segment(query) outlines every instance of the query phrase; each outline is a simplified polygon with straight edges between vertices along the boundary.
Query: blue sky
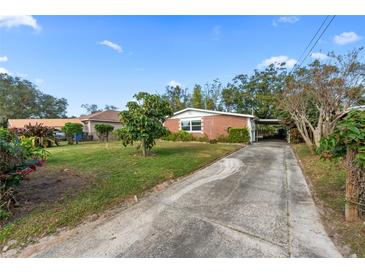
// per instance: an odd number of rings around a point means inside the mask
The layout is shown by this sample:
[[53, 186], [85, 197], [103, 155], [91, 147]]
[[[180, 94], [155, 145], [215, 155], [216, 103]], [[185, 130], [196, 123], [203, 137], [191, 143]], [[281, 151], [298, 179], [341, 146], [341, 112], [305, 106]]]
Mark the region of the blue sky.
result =
[[[325, 17], [321, 16], [152, 16], [32, 16], [4, 17], [0, 16], [0, 72], [6, 72], [23, 77], [37, 84], [43, 92], [59, 97], [64, 97], [69, 101], [68, 115], [80, 115], [83, 111], [80, 104], [87, 103], [102, 106], [109, 103], [122, 109], [137, 91], [143, 91], [163, 93], [168, 83], [178, 83], [191, 90], [194, 84], [203, 84], [218, 78], [224, 83], [231, 80], [235, 75], [243, 73], [251, 74], [254, 69], [261, 69], [271, 62], [285, 60], [293, 66]], [[314, 50], [315, 57], [323, 57], [319, 52], [325, 53], [331, 50], [342, 53], [365, 44], [365, 16], [337, 16]]]

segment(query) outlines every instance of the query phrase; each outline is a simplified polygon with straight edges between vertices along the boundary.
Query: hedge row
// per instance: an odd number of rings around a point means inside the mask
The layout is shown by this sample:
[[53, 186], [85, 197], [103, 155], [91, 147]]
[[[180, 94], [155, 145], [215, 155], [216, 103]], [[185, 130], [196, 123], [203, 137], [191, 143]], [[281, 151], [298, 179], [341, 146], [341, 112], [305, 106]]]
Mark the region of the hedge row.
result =
[[162, 138], [163, 140], [172, 141], [184, 141], [182, 142], [193, 141], [206, 142], [215, 143], [219, 142], [226, 143], [247, 143], [250, 141], [250, 137], [249, 132], [247, 128], [230, 128], [229, 130], [229, 134], [227, 135], [222, 135], [217, 138], [218, 139], [213, 139], [209, 140], [208, 136], [204, 135], [205, 136], [196, 137], [192, 134], [188, 132], [184, 131], [180, 131], [173, 133], [169, 132], [167, 135]]

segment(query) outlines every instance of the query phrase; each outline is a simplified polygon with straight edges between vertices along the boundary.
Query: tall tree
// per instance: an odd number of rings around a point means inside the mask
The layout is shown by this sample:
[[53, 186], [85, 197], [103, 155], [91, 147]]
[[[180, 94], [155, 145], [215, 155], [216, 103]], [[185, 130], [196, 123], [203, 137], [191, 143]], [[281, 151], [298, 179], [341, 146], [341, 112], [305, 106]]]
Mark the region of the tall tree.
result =
[[109, 110], [117, 110], [118, 108], [116, 106], [112, 105], [105, 105], [105, 107], [104, 108], [100, 108], [97, 104], [82, 104], [81, 107], [85, 109], [87, 114], [93, 114], [95, 113], [104, 111]]
[[117, 110], [118, 108], [116, 106], [112, 105], [105, 105], [104, 110]]
[[302, 136], [309, 147], [318, 147], [322, 138], [327, 136], [332, 133], [339, 119], [341, 119], [351, 106], [364, 103], [365, 89], [364, 85], [365, 81], [365, 64], [360, 57], [360, 53], [363, 48], [358, 48], [344, 55], [337, 55], [330, 53], [330, 61], [326, 63], [320, 63], [317, 59], [307, 67], [299, 70], [288, 78], [281, 101], [281, 107], [290, 114]]
[[127, 103], [127, 110], [125, 110], [120, 113], [121, 121], [123, 127], [116, 131], [124, 146], [133, 145], [133, 141], [139, 141], [144, 158], [147, 154], [147, 151], [151, 149], [155, 144], [155, 139], [159, 138], [166, 134], [166, 129], [163, 124], [167, 117], [173, 114], [170, 104], [166, 99], [158, 95], [154, 95], [144, 92], [139, 92], [134, 97], [137, 101], [131, 101]]
[[187, 107], [189, 103], [190, 99], [190, 97], [188, 93], [186, 88], [182, 88], [180, 85], [170, 86], [170, 85], [166, 87], [166, 91], [164, 95], [163, 96], [169, 103], [171, 107], [174, 112], [178, 111]]
[[16, 77], [5, 74], [0, 74], [0, 123], [5, 127], [8, 119], [13, 118], [13, 119], [20, 118], [60, 118], [66, 116], [67, 100], [63, 98], [59, 99], [47, 94], [42, 93], [34, 84], [29, 81]]
[[100, 109], [97, 104], [82, 104], [81, 107], [85, 109], [87, 113], [88, 114], [92, 114], [103, 111], [103, 109]]
[[277, 97], [281, 92], [286, 75], [286, 71], [283, 66], [278, 66], [272, 65], [263, 70], [255, 70], [253, 74], [250, 76], [243, 74], [234, 77], [231, 83], [228, 83], [227, 87], [222, 90], [222, 102], [223, 108], [227, 111], [232, 111], [240, 113], [249, 113], [254, 112], [254, 114], [260, 118], [276, 118], [278, 114], [277, 103]]
[[202, 87], [199, 85], [195, 85], [193, 89], [193, 92], [191, 100], [191, 106], [195, 108], [200, 108], [200, 109], [204, 108], [203, 97], [202, 91]]
[[219, 79], [215, 79], [212, 83], [206, 83], [204, 89], [204, 94], [203, 99], [204, 107], [205, 109], [214, 110], [222, 110], [222, 103], [221, 99], [222, 91], [222, 84]]

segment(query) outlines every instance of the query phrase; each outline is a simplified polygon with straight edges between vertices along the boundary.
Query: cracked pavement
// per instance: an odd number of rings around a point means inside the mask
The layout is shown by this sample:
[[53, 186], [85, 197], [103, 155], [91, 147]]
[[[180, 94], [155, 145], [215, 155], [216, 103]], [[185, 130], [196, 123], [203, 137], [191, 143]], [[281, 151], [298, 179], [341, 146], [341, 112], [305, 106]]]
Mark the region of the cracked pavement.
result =
[[151, 194], [126, 210], [121, 210], [112, 216], [84, 224], [74, 229], [41, 241], [37, 244], [24, 249], [19, 257], [200, 257], [342, 257], [324, 230], [299, 165], [290, 147], [285, 142], [262, 142], [244, 148], [202, 170], [180, 180], [161, 192]]

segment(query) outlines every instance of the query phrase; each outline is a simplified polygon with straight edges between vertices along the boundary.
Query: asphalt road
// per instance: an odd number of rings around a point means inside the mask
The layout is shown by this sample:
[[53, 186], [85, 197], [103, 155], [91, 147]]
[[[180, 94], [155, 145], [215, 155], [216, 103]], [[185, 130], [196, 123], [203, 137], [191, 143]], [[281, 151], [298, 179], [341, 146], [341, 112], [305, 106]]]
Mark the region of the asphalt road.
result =
[[19, 256], [52, 257], [337, 257], [341, 256], [325, 232], [320, 220], [301, 170], [290, 147], [286, 143], [276, 142], [266, 142], [249, 146], [178, 182], [161, 192], [152, 194], [126, 210], [121, 211], [108, 218], [101, 219], [82, 225], [75, 229], [42, 241], [38, 244], [25, 249]]

